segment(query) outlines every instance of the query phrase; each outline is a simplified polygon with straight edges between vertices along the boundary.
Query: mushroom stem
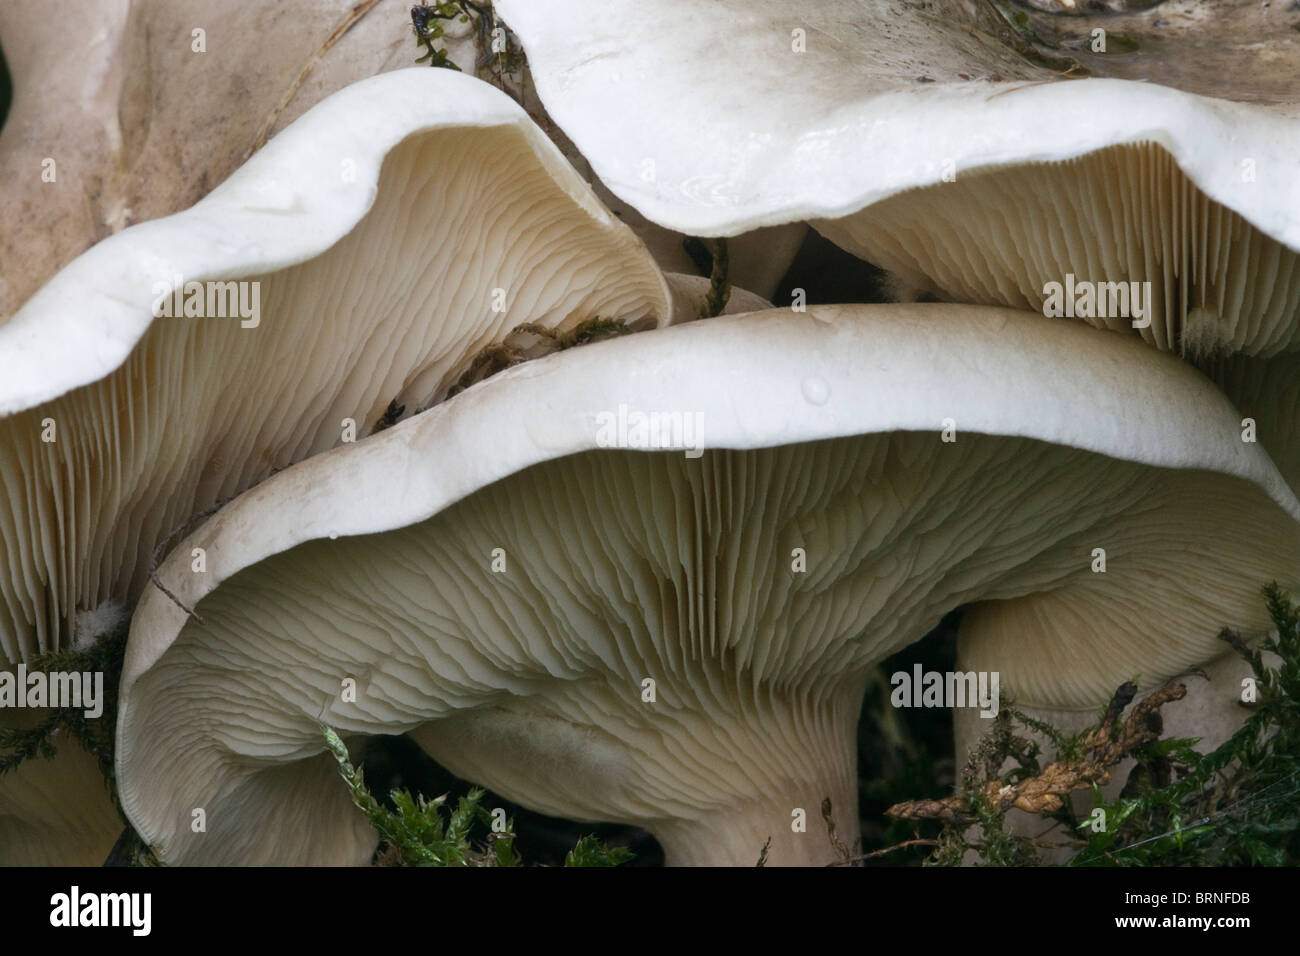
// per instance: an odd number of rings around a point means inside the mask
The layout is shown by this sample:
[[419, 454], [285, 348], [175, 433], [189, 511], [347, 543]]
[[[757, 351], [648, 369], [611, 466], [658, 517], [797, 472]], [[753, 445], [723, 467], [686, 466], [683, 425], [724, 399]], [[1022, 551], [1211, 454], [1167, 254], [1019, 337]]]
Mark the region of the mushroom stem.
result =
[[666, 866], [756, 866], [765, 845], [764, 866], [826, 866], [859, 853], [856, 734], [863, 690], [861, 681], [850, 681], [846, 687], [819, 699], [797, 695], [796, 700], [769, 698], [759, 712], [744, 707], [738, 727], [731, 727], [726, 735], [743, 748], [743, 757], [719, 761], [717, 784], [731, 794], [725, 804], [668, 820], [643, 823], [664, 849]]
[[[826, 866], [858, 854], [859, 829], [856, 782], [850, 774], [836, 774], [818, 782], [800, 782], [781, 796], [727, 808], [690, 820], [677, 820], [650, 827], [663, 849], [667, 866], [756, 866], [766, 844], [765, 866]], [[825, 800], [830, 801], [834, 838], [821, 811]], [[802, 832], [796, 832], [796, 810], [802, 810]]]
[[[732, 687], [715, 699], [708, 694], [708, 675], [699, 674], [692, 699], [625, 708], [618, 697], [605, 697], [600, 689], [588, 687], [570, 697], [520, 698], [420, 726], [409, 733], [427, 752], [455, 774], [541, 812], [578, 820], [618, 820], [644, 827], [661, 843], [667, 866], [754, 866], [770, 836], [765, 865], [827, 865], [857, 853], [856, 730], [863, 688], [857, 679], [827, 694], [781, 693], [767, 687], [745, 699]], [[836, 851], [822, 809], [828, 799], [835, 835], [846, 851]], [[602, 716], [579, 723], [583, 704]], [[591, 781], [589, 786], [575, 788], [575, 780]]]

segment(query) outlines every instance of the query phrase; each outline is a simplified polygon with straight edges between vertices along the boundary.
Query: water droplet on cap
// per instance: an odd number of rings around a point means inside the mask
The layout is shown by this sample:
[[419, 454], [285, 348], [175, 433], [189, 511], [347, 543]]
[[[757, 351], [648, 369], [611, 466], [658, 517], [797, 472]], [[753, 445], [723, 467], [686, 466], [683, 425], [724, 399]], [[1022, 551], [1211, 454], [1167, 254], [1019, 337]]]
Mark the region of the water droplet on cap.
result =
[[812, 376], [802, 380], [802, 394], [809, 403], [816, 405], [823, 405], [830, 399], [830, 387], [822, 377]]

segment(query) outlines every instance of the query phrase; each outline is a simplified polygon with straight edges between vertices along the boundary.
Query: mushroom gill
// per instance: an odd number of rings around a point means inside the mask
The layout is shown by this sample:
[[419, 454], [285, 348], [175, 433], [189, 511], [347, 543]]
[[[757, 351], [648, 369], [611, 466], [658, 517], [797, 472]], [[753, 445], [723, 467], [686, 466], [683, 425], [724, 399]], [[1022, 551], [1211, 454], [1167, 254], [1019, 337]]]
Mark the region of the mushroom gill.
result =
[[[564, 331], [599, 316], [639, 328], [669, 322], [674, 308], [666, 281], [636, 237], [608, 213], [522, 110], [496, 89], [449, 71], [418, 68], [384, 74], [349, 87], [317, 104], [190, 210], [129, 228], [95, 245], [54, 276], [0, 331], [0, 671], [94, 638], [77, 627], [106, 608], [132, 608], [156, 561], [196, 517], [296, 461], [369, 434], [391, 419], [442, 400], [479, 351], [521, 323]], [[89, 844], [77, 826], [24, 842], [21, 833], [93, 799], [98, 817], [115, 817], [97, 774], [77, 793], [63, 786], [72, 773], [53, 766], [75, 747], [62, 743], [55, 761], [27, 761], [0, 788], [0, 842], [42, 850], [31, 862], [68, 862], [106, 854], [112, 841]], [[28, 802], [58, 790], [66, 808], [41, 808]]]
[[[554, 148], [506, 96], [459, 74], [417, 68], [378, 76], [333, 95], [298, 121], [213, 193], [185, 213], [136, 226], [97, 245], [58, 274], [0, 331], [0, 361], [8, 372], [0, 397], [0, 517], [6, 552], [0, 575], [0, 659], [15, 661], [65, 642], [78, 611], [137, 596], [147, 579], [155, 548], [188, 519], [296, 461], [337, 445], [374, 428], [391, 403], [412, 412], [442, 399], [474, 354], [523, 321], [564, 329], [599, 315], [650, 326], [667, 320], [671, 310], [667, 284], [635, 237], [604, 211]], [[154, 317], [163, 305], [177, 314]]]
[[[1018, 680], [1027, 672], [1013, 649], [1037, 639], [1030, 661], [1059, 652], [1070, 660], [1076, 690], [1104, 690], [1136, 669], [1154, 678], [1215, 656], [1222, 621], [1258, 625], [1257, 581], [1294, 574], [1300, 554], [1300, 506], [1259, 447], [1240, 442], [1236, 410], [1190, 367], [1137, 343], [1064, 322], [1037, 331], [1035, 317], [1008, 310], [943, 305], [774, 311], [683, 325], [551, 356], [501, 374], [382, 434], [286, 470], [230, 504], [181, 545], [159, 574], [195, 617], [153, 589], [144, 596], [131, 627], [119, 726], [118, 775], [127, 816], [164, 861], [176, 863], [366, 863], [377, 839], [332, 776], [318, 721], [353, 739], [405, 731], [450, 769], [529, 807], [574, 818], [638, 823], [662, 841], [669, 863], [753, 863], [768, 835], [773, 864], [829, 860], [824, 839], [791, 829], [792, 817], [831, 798], [844, 839], [856, 837], [854, 730], [867, 669], [921, 637], [955, 606], [1052, 600], [1059, 613], [1025, 630], [1014, 617], [994, 666]], [[635, 413], [658, 415], [667, 439], [637, 438]], [[1112, 574], [1092, 574], [1094, 548], [1111, 552]], [[1118, 641], [1108, 627], [1123, 614], [1140, 623]], [[196, 575], [186, 556], [197, 546], [212, 557]], [[206, 833], [188, 826], [196, 807], [206, 809]]]
[[[1049, 283], [1057, 283], [1068, 296], [1067, 276], [1103, 290], [1077, 316], [1095, 326], [1121, 331], [1134, 330], [1154, 346], [1195, 359], [1235, 352], [1266, 356], [1300, 347], [1300, 253], [1263, 233], [1242, 216], [1200, 191], [1161, 144], [1146, 142], [1112, 146], [1069, 159], [962, 170], [952, 182], [901, 192], [841, 219], [814, 222], [815, 227], [835, 243], [944, 300], [1045, 310]], [[1055, 314], [1075, 316], [1075, 295]]]

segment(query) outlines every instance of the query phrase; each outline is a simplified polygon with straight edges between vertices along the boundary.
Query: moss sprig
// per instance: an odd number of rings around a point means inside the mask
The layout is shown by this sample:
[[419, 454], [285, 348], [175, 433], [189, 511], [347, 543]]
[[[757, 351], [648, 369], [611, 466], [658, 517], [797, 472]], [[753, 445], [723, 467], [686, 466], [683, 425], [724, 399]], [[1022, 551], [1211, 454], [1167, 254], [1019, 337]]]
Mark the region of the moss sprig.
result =
[[[1237, 732], [1207, 755], [1194, 749], [1198, 739], [1165, 737], [1159, 708], [1182, 698], [1185, 688], [1174, 680], [1141, 700], [1122, 718], [1136, 694], [1133, 682], [1121, 686], [1093, 727], [1073, 736], [1007, 707], [970, 758], [952, 797], [906, 801], [889, 809], [890, 815], [912, 820], [938, 820], [943, 826], [938, 848], [927, 861], [930, 865], [958, 865], [975, 855], [986, 865], [1020, 865], [1037, 860], [1035, 849], [1074, 847], [1071, 866], [1293, 866], [1300, 863], [1300, 611], [1274, 582], [1262, 590], [1275, 629], [1252, 646], [1239, 635], [1226, 629], [1218, 636], [1248, 664], [1252, 673], [1251, 715]], [[1013, 806], [1067, 823], [1079, 837], [1064, 843], [1043, 843], [1006, 832], [1003, 815]], [[1012, 720], [1045, 736], [1058, 751], [1053, 764], [1039, 766], [1037, 747], [1013, 732]], [[1101, 792], [1112, 768], [1127, 756], [1137, 761], [1118, 796], [1107, 801]], [[1087, 820], [1075, 819], [1065, 795], [1081, 788], [1091, 789], [1094, 804]], [[1276, 668], [1266, 665], [1267, 653], [1281, 658]]]
[[[521, 862], [514, 845], [513, 820], [505, 820], [505, 832], [488, 832], [485, 846], [472, 842], [473, 829], [477, 823], [491, 829], [492, 815], [481, 803], [486, 791], [474, 787], [451, 808], [445, 795], [430, 800], [397, 788], [389, 793], [390, 808], [375, 798], [365, 783], [363, 771], [352, 764], [346, 745], [336, 731], [322, 723], [321, 733], [354, 802], [382, 838], [375, 862], [382, 865], [415, 866], [518, 866]], [[584, 836], [566, 856], [564, 866], [586, 867], [617, 866], [634, 858], [630, 849], [606, 846], [594, 836]]]

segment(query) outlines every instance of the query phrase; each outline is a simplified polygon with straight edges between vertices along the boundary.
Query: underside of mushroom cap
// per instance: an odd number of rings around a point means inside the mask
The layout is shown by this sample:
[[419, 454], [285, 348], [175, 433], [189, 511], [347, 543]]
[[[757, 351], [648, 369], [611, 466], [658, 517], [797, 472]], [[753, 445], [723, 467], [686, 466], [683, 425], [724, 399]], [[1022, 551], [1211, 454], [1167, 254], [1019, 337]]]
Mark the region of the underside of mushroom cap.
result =
[[[1152, 282], [1144, 338], [1162, 348], [1196, 354], [1221, 350], [1267, 354], [1300, 345], [1300, 100], [1245, 105], [1124, 79], [1066, 80], [969, 23], [954, 5], [932, 9], [898, 0], [831, 0], [795, 10], [780, 0], [727, 0], [701, 7], [686, 0], [608, 2], [599, 17], [573, 17], [578, 0], [501, 1], [499, 8], [527, 49], [541, 99], [611, 190], [658, 224], [698, 235], [732, 235], [761, 226], [806, 219], [847, 250], [947, 300], [1041, 310], [1047, 282]], [[1133, 314], [1090, 317], [1099, 326], [1130, 329]]]
[[[33, 757], [0, 776], [0, 866], [101, 866], [123, 826], [96, 760], [75, 741], [65, 735], [56, 738], [56, 755], [50, 758]], [[36, 711], [0, 709], [0, 730], [31, 729], [38, 720]]]
[[[1296, 567], [1299, 505], [1260, 449], [1237, 440], [1237, 411], [1194, 370], [1134, 343], [1064, 323], [1031, 335], [1034, 317], [1005, 310], [899, 306], [828, 308], [717, 319], [565, 352], [504, 373], [390, 431], [281, 473], [230, 504], [177, 549], [159, 573], [176, 601], [150, 588], [133, 618], [118, 731], [118, 776], [125, 810], [165, 862], [364, 862], [375, 842], [341, 784], [331, 789], [318, 719], [351, 738], [406, 731], [449, 767], [538, 810], [643, 824], [663, 840], [671, 862], [753, 862], [766, 832], [774, 835], [773, 862], [815, 859], [816, 849], [790, 832], [791, 811], [829, 796], [849, 819], [854, 806], [853, 731], [865, 668], [923, 635], [952, 606], [1049, 590], [1089, 597], [1090, 548], [1109, 544], [1143, 573], [1190, 552], [1186, 589], [1204, 588], [1206, 567], [1222, 565], [1211, 620], [1164, 606], [1148, 609], [1131, 638], [1155, 670], [1212, 646], [1221, 615], [1249, 616], [1258, 575]], [[698, 459], [685, 432], [666, 450], [600, 439], [601, 427], [633, 412], [702, 416]], [[188, 557], [196, 546], [209, 555], [205, 573], [193, 574]], [[206, 809], [206, 833], [190, 830], [192, 810]], [[956, 419], [958, 441], [941, 440], [944, 418]], [[1112, 575], [1121, 600], [1134, 578]], [[355, 701], [339, 693], [353, 679]]]
[[385, 74], [345, 88], [306, 114], [191, 210], [129, 229], [96, 245], [52, 278], [0, 332], [0, 414], [0, 511], [6, 551], [0, 576], [0, 661], [58, 647], [78, 610], [134, 596], [144, 584], [155, 546], [184, 521], [289, 464], [345, 441], [347, 418], [362, 437], [394, 406], [412, 412], [442, 399], [477, 353], [523, 321], [564, 330], [600, 315], [639, 327], [667, 322], [673, 308], [666, 282], [636, 237], [603, 209], [555, 148], [507, 96], [451, 71], [418, 68]]
[[[1059, 162], [1020, 163], [959, 173], [952, 182], [905, 191], [841, 219], [815, 222], [816, 228], [839, 246], [904, 278], [910, 285], [945, 300], [1022, 307], [1057, 317], [1076, 318], [1101, 328], [1135, 332], [1153, 345], [1195, 359], [1236, 352], [1265, 356], [1300, 347], [1300, 256], [1197, 188], [1160, 143], [1149, 142], [1109, 147]], [[1059, 300], [1051, 301], [1053, 283]]]
[[[1010, 599], [982, 602], [965, 610], [960, 629], [962, 656], [1000, 674], [1004, 693], [1029, 706], [1065, 711], [1101, 707], [1124, 680], [1134, 680], [1143, 691], [1176, 674], [1195, 669], [1221, 653], [1224, 645], [1216, 637], [1225, 626], [1257, 636], [1269, 626], [1259, 588], [1277, 578], [1294, 587], [1299, 558], [1292, 528], [1270, 536], [1266, 551], [1250, 554], [1248, 539], [1266, 532], [1255, 503], [1245, 499], [1224, 501], [1227, 487], [1201, 489], [1200, 493], [1170, 486], [1169, 494], [1190, 495], [1186, 504], [1218, 511], [1225, 521], [1215, 530], [1191, 531], [1181, 545], [1170, 543], [1163, 549], [1134, 548], [1130, 542], [1098, 542], [1105, 553], [1106, 568], [1083, 574], [1069, 592], [1047, 591]], [[1158, 526], [1168, 518], [1157, 509], [1129, 522], [1125, 529], [1154, 540], [1163, 536]], [[1121, 574], [1130, 579], [1127, 589], [1102, 579]], [[1147, 615], [1158, 614], [1161, 637], [1155, 639]], [[1226, 554], [1247, 554], [1223, 570]], [[1210, 555], [1185, 553], [1184, 549], [1214, 549]], [[1226, 573], [1235, 581], [1225, 586], [1222, 577]]]
[[1220, 357], [1204, 363], [1204, 371], [1238, 407], [1243, 417], [1243, 437], [1260, 441], [1296, 494], [1300, 497], [1300, 352], [1291, 352], [1263, 359], [1240, 355]]

